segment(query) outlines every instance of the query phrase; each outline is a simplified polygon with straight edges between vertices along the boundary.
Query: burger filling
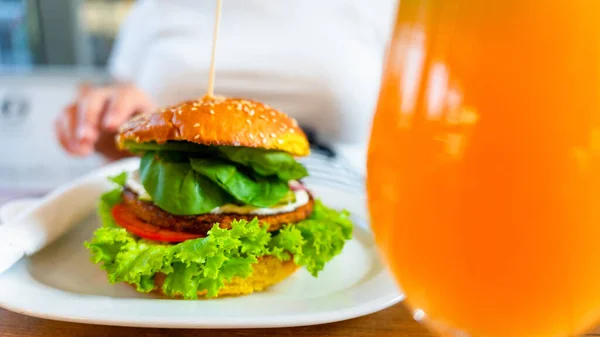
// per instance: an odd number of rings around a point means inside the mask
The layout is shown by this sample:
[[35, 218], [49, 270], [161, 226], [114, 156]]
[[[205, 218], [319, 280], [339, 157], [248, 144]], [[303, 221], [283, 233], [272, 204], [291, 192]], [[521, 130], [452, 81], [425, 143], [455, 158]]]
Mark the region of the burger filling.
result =
[[[86, 245], [92, 253], [93, 261], [100, 264], [108, 273], [109, 281], [131, 283], [142, 293], [159, 289], [167, 295], [195, 299], [200, 291], [210, 297], [217, 296], [221, 288], [235, 277], [245, 278], [252, 274], [252, 267], [261, 257], [270, 256], [284, 261], [293, 260], [297, 265], [305, 267], [316, 277], [328, 261], [341, 252], [345, 242], [352, 237], [352, 225], [347, 212], [330, 209], [312, 197], [299, 181], [307, 175], [307, 170], [290, 155], [284, 152], [242, 147], [218, 147], [176, 142], [131, 144], [129, 150], [142, 154], [139, 170], [110, 178], [117, 186], [102, 196], [99, 211], [103, 225]], [[157, 275], [161, 282], [154, 282]]]
[[[215, 208], [210, 211], [211, 214], [244, 214], [267, 215], [286, 213], [291, 212], [308, 203], [310, 198], [307, 190], [297, 180], [291, 180], [289, 183], [291, 190], [287, 195], [276, 204], [270, 207], [257, 207], [250, 205], [243, 205], [232, 203], [226, 204]], [[141, 180], [139, 170], [136, 170], [127, 174], [127, 179], [124, 186], [135, 193], [140, 200], [151, 202], [152, 198], [145, 189]]]

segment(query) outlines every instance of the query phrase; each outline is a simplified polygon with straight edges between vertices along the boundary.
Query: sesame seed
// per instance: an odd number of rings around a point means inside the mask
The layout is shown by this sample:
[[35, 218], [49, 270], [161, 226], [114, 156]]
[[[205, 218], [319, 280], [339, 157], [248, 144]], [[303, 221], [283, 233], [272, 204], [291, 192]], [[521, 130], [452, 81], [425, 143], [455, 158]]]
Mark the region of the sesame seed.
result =
[[282, 129], [284, 129], [284, 130], [288, 128], [288, 126], [286, 124], [282, 123], [281, 124]]
[[273, 138], [277, 137], [276, 136], [276, 134], [272, 133], [269, 135]]
[[178, 109], [177, 114], [182, 115], [182, 111], [180, 109], [179, 111]]
[[294, 118], [292, 118], [292, 123], [293, 127], [297, 127], [298, 125], [297, 120]]
[[276, 116], [276, 113], [273, 111], [270, 112], [271, 116]]
[[231, 106], [227, 106], [228, 111], [229, 110], [232, 110], [232, 107]]
[[289, 129], [291, 130], [288, 132], [293, 133], [295, 132], [295, 129]]
[[266, 141], [268, 140], [264, 139], [262, 140], [263, 144], [266, 144], [268, 142]]
[[200, 135], [195, 135], [194, 138], [195, 140], [199, 139]]
[[194, 105], [191, 109], [192, 111], [196, 111], [197, 109]]
[[251, 116], [253, 116], [255, 113], [255, 111], [253, 110], [251, 110], [247, 113]]
[[252, 124], [251, 120], [247, 119], [246, 122], [247, 124], [251, 125]]
[[201, 126], [200, 125], [200, 123], [196, 123], [192, 126], [197, 127]]
[[210, 114], [214, 114], [215, 113], [214, 110], [211, 109], [210, 112]]
[[253, 134], [249, 134], [249, 138], [252, 140], [254, 140], [254, 138]]
[[272, 123], [276, 123], [277, 121], [274, 117], [272, 120]]
[[261, 138], [265, 138], [265, 135], [261, 132], [260, 131], [259, 135]]
[[279, 139], [276, 141], [280, 144], [283, 144], [285, 142], [281, 139]]
[[268, 118], [264, 115], [260, 115], [259, 118], [263, 119], [267, 119]]

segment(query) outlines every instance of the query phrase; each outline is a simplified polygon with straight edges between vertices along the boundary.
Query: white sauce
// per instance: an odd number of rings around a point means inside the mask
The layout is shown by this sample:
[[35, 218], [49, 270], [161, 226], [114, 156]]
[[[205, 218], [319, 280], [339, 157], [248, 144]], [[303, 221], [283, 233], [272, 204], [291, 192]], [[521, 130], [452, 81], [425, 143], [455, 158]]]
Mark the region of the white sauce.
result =
[[[242, 214], [271, 215], [290, 212], [309, 203], [309, 195], [307, 191], [299, 188], [298, 190], [294, 191], [295, 197], [295, 202], [270, 208], [258, 208], [246, 205], [241, 206], [233, 204], [227, 204], [214, 209], [209, 213], [214, 214], [221, 214], [225, 213]], [[141, 181], [139, 171], [137, 170], [129, 173], [125, 185], [127, 187], [138, 195], [139, 199], [148, 201], [152, 200], [150, 196], [145, 189]], [[298, 184], [298, 183], [292, 180], [291, 185]]]
[[268, 208], [256, 208], [248, 205], [242, 206], [231, 204], [227, 204], [216, 208], [209, 213], [216, 214], [230, 213], [239, 214], [273, 215], [276, 214], [285, 213], [293, 211], [298, 208], [307, 204], [309, 200], [309, 196], [306, 190], [298, 190], [294, 191], [295, 195], [295, 202], [284, 205]]
[[145, 189], [141, 181], [139, 170], [134, 171], [129, 173], [126, 180], [125, 185], [127, 187], [131, 190], [137, 194], [139, 199], [149, 201], [153, 199], [151, 197]]

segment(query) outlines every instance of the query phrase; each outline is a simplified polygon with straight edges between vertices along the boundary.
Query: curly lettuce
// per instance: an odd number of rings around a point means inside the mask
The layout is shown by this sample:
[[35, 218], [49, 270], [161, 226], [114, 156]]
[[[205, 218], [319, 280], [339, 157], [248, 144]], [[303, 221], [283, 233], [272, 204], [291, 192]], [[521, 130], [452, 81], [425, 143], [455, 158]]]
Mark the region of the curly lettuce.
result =
[[[306, 268], [315, 278], [324, 267], [326, 263], [341, 252], [346, 241], [351, 239], [353, 226], [346, 211], [339, 212], [325, 206], [317, 199], [312, 215], [307, 219], [295, 224], [286, 226], [273, 235], [255, 219], [251, 221], [240, 220], [232, 222], [231, 229], [221, 229], [216, 223], [206, 237], [187, 241], [177, 244], [169, 244], [146, 240], [131, 234], [116, 224], [110, 213], [112, 207], [121, 201], [121, 187], [103, 194], [98, 210], [103, 226], [96, 230], [92, 239], [84, 244], [91, 252], [93, 262], [99, 264], [107, 272], [110, 283], [124, 282], [132, 284], [141, 292], [150, 292], [156, 288], [155, 278], [158, 273], [166, 275], [161, 289], [167, 296], [180, 296], [186, 299], [196, 299], [199, 291], [207, 291], [207, 297], [215, 297], [226, 282], [235, 277], [246, 278], [252, 274], [252, 265], [256, 263], [261, 256], [272, 255], [283, 261], [293, 258], [295, 263]], [[125, 182], [122, 175], [112, 180], [121, 185]]]

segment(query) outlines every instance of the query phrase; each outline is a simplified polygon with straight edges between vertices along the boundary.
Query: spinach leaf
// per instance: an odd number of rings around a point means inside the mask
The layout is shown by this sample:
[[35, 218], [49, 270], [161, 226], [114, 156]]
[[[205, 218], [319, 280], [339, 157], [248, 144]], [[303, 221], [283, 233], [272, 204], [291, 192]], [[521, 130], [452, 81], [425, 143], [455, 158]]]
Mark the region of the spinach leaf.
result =
[[255, 148], [239, 147], [219, 147], [218, 150], [221, 156], [231, 161], [251, 168], [257, 173], [263, 176], [276, 176], [285, 181], [300, 179], [308, 175], [306, 168], [295, 160], [293, 156], [287, 153], [280, 151], [275, 151]]
[[212, 181], [193, 170], [188, 159], [184, 154], [177, 152], [159, 152], [149, 151], [141, 158], [140, 169], [140, 175], [143, 186], [151, 196], [154, 203], [160, 208], [177, 215], [190, 215], [206, 213], [233, 200], [225, 191]]
[[289, 190], [287, 182], [275, 176], [267, 177], [248, 173], [227, 161], [214, 158], [190, 158], [190, 162], [193, 170], [209, 179], [218, 185], [239, 201], [251, 205], [261, 207], [268, 207], [273, 205], [285, 197]]
[[297, 180], [307, 176], [308, 172], [304, 166], [295, 160], [294, 156], [282, 151], [277, 151], [258, 148], [226, 146], [208, 146], [182, 141], [172, 141], [161, 144], [153, 142], [137, 143], [129, 141], [125, 143], [125, 147], [131, 151], [137, 153], [148, 151], [175, 152], [184, 152], [195, 157], [218, 157], [249, 167], [255, 172], [263, 176], [276, 176], [283, 180]]

